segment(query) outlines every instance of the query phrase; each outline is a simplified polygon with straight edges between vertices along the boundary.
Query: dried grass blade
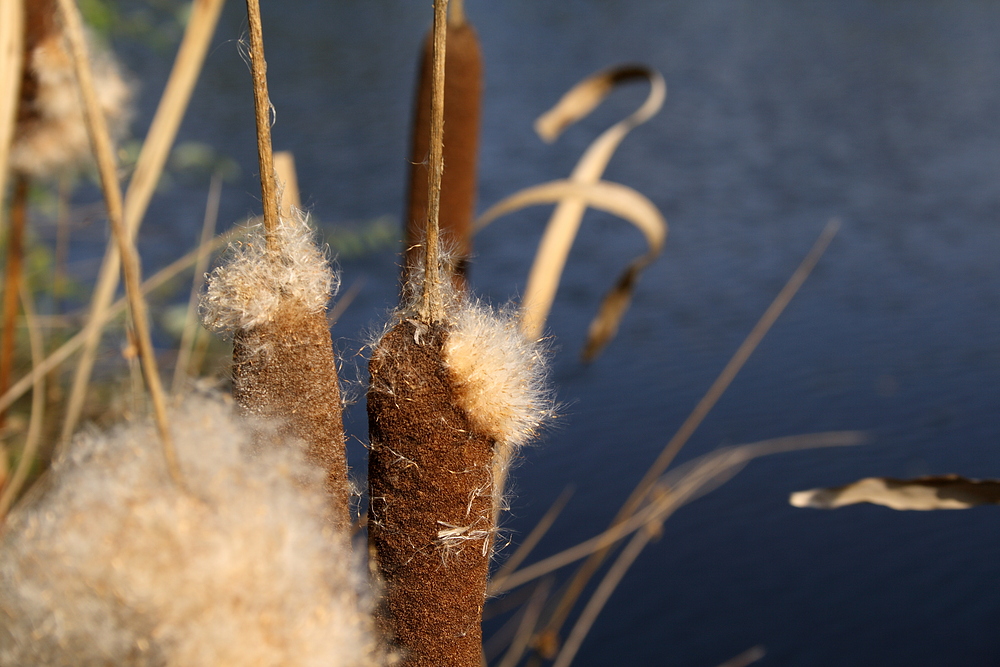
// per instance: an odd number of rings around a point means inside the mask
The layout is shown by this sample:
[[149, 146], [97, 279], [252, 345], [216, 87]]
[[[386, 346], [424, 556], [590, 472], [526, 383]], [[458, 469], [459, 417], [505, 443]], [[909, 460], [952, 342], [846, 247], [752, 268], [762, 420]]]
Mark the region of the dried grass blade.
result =
[[149, 332], [146, 302], [141, 292], [141, 274], [138, 255], [132, 238], [125, 228], [123, 220], [123, 199], [118, 179], [114, 153], [107, 125], [96, 96], [81, 16], [74, 0], [58, 0], [70, 44], [90, 140], [96, 159], [109, 220], [121, 255], [127, 296], [146, 383], [152, 403], [163, 452], [170, 475], [177, 484], [183, 486], [181, 475], [166, 415], [166, 401]]
[[719, 665], [718, 667], [744, 667], [760, 660], [766, 655], [766, 650], [761, 644], [748, 649]]
[[543, 581], [533, 592], [531, 597], [525, 607], [524, 612], [508, 651], [503, 657], [498, 667], [515, 667], [529, 647], [529, 643], [535, 629], [544, 604], [548, 597], [551, 586], [551, 581]]
[[[45, 407], [45, 374], [39, 374], [34, 378], [31, 411], [26, 439], [21, 455], [13, 475], [6, 485], [0, 485], [0, 527], [23, 486], [35, 458], [41, 438]], [[26, 286], [22, 283], [19, 291], [28, 332], [30, 349], [33, 367], [37, 367], [44, 358], [44, 345], [30, 293]]]
[[[483, 214], [480, 219], [482, 226], [501, 216], [528, 206], [558, 202], [571, 199], [583, 206], [606, 211], [633, 223], [645, 236], [648, 246], [647, 253], [632, 261], [602, 303], [598, 314], [591, 323], [583, 356], [586, 361], [593, 360], [616, 333], [619, 323], [631, 300], [631, 295], [641, 273], [661, 252], [667, 233], [668, 225], [660, 212], [650, 200], [633, 189], [623, 185], [606, 181], [590, 183], [567, 180], [557, 180], [522, 190], [496, 204]], [[536, 263], [537, 270], [532, 271], [533, 287], [529, 285], [528, 292], [543, 291], [554, 295], [564, 264], [557, 262]], [[572, 246], [573, 238], [552, 239], [562, 248]], [[557, 231], [574, 236], [578, 227], [560, 226]], [[526, 311], [523, 316], [526, 330], [535, 319]], [[528, 335], [539, 336], [541, 331], [532, 330]], [[529, 307], [526, 299], [524, 310]]]
[[560, 494], [515, 552], [503, 563], [489, 583], [488, 594], [493, 595], [498, 590], [502, 589], [507, 578], [530, 554], [551, 527], [568, 502], [573, 492], [572, 487], [567, 487]]
[[[688, 473], [683, 476], [676, 488], [666, 488], [666, 498], [676, 494], [682, 496], [685, 502], [693, 498], [697, 491], [721, 476], [728, 477], [754, 459], [766, 455], [815, 447], [855, 445], [864, 441], [863, 434], [856, 432], [835, 432], [829, 433], [779, 438], [722, 450], [707, 455]], [[610, 568], [585, 606], [556, 659], [553, 667], [567, 667], [571, 663], [600, 612], [627, 571], [649, 541], [659, 535], [662, 517], [656, 517], [640, 527]], [[675, 510], [681, 503], [671, 502], [669, 512]]]
[[[625, 521], [638, 509], [658, 479], [667, 469], [677, 454], [718, 401], [815, 267], [839, 229], [839, 220], [832, 218], [824, 228], [814, 245], [758, 321], [688, 417], [654, 461], [613, 520], [613, 524]], [[598, 550], [577, 571], [547, 625], [546, 631], [552, 633], [558, 632], [585, 586], [606, 556], [606, 550]]]
[[[224, 0], [193, 0], [190, 16], [171, 73], [137, 160], [136, 167], [124, 197], [124, 223], [130, 237], [136, 234], [155, 189], [201, 70], [210, 40], [215, 31]], [[78, 363], [67, 405], [67, 412], [60, 440], [64, 442], [71, 436], [79, 420], [104, 325], [110, 318], [107, 312], [119, 283], [120, 259], [115, 242], [110, 240], [105, 254], [91, 300], [90, 312], [83, 342], [84, 350]]]
[[869, 503], [897, 510], [923, 510], [964, 509], [987, 504], [1000, 504], [1000, 480], [977, 480], [950, 474], [951, 475], [928, 476], [906, 480], [884, 477], [869, 477], [844, 486], [814, 489], [792, 493], [789, 500], [790, 504], [796, 507], [807, 507], [823, 509], [833, 509], [853, 504]]
[[[640, 66], [626, 66], [604, 71], [589, 78], [570, 91], [555, 107], [540, 118], [541, 125], [535, 125], [544, 139], [553, 140], [561, 130], [585, 115], [618, 83], [641, 77], [649, 80], [651, 88], [645, 102], [634, 112], [601, 134], [587, 149], [568, 179], [577, 184], [597, 184], [610, 159], [625, 136], [634, 128], [647, 120], [661, 108], [666, 94], [665, 82], [659, 72]], [[547, 225], [530, 271], [522, 306], [522, 331], [532, 339], [540, 338], [554, 298], [564, 266], [587, 205], [577, 194], [568, 194], [560, 200]], [[491, 220], [484, 215], [476, 224], [477, 231]]]
[[858, 445], [865, 441], [864, 433], [854, 431], [843, 431], [785, 437], [714, 451], [670, 472], [657, 482], [656, 488], [660, 490], [659, 496], [626, 520], [583, 542], [512, 573], [494, 583], [489, 590], [490, 595], [498, 595], [518, 587], [613, 545], [644, 526], [662, 523], [672, 512], [724, 483], [753, 459], [768, 455], [814, 448]]
[[218, 174], [214, 174], [210, 184], [200, 241], [197, 250], [197, 256], [187, 310], [172, 381], [171, 393], [175, 395], [180, 392], [190, 372], [190, 362], [197, 333], [199, 329], [199, 322], [197, 317], [199, 296], [204, 283], [212, 248], [212, 243], [217, 222], [221, 195], [222, 179]]

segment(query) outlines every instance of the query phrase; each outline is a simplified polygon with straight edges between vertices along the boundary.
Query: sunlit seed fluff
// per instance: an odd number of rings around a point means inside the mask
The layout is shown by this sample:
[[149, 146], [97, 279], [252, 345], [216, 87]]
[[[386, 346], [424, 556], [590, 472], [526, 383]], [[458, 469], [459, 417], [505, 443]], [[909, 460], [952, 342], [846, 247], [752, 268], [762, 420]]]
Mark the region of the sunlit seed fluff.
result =
[[292, 303], [310, 313], [323, 312], [330, 297], [339, 287], [339, 278], [331, 269], [325, 253], [316, 243], [305, 212], [292, 208], [292, 218], [281, 217], [276, 233], [278, 253], [268, 251], [263, 225], [255, 225], [244, 240], [230, 245], [228, 258], [209, 275], [207, 291], [201, 302], [202, 317], [207, 327], [219, 332], [249, 329], [269, 322], [285, 307]]
[[[90, 160], [91, 148], [72, 59], [61, 35], [57, 33], [39, 43], [28, 56], [28, 66], [37, 83], [35, 95], [20, 112], [10, 152], [10, 164], [13, 171], [37, 178], [46, 178], [80, 168]], [[123, 136], [132, 114], [133, 89], [124, 78], [120, 67], [112, 54], [95, 39], [89, 39], [89, 48], [96, 97], [114, 138]]]
[[[194, 396], [176, 410], [170, 421], [188, 494], [178, 488], [168, 475], [154, 427], [149, 422], [126, 424], [104, 434], [84, 435], [56, 460], [42, 492], [13, 512], [0, 539], [0, 665], [163, 665], [181, 667], [215, 667], [220, 665], [337, 667], [381, 665], [368, 613], [359, 602], [357, 574], [344, 536], [333, 534], [325, 518], [326, 498], [322, 488], [322, 473], [308, 465], [300, 447], [254, 447], [250, 429], [235, 417], [231, 406], [214, 397]], [[256, 437], [268, 431], [255, 424]]]

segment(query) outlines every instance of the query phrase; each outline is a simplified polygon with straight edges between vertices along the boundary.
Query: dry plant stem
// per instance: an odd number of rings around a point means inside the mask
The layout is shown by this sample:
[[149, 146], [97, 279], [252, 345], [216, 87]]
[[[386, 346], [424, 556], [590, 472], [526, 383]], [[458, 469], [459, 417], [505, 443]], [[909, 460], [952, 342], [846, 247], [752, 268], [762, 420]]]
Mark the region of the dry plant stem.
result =
[[247, 330], [241, 329], [234, 334], [233, 398], [250, 413], [285, 420], [284, 431], [306, 441], [310, 458], [327, 472], [326, 487], [331, 499], [332, 520], [346, 534], [350, 527], [350, 496], [341, 412], [341, 401], [330, 332], [324, 312], [308, 313], [295, 302], [288, 305], [267, 324]]
[[540, 520], [534, 527], [515, 552], [502, 565], [491, 579], [488, 590], [492, 596], [498, 590], [505, 590], [504, 585], [507, 579], [530, 554], [551, 527], [567, 503], [573, 492], [572, 487], [567, 487], [553, 503]]
[[[839, 221], [835, 219], [828, 223], [810, 251], [726, 365], [718, 377], [647, 471], [614, 519], [612, 525], [625, 521], [635, 512], [657, 480], [667, 468], [680, 450], [714, 406], [813, 269], [839, 228]], [[582, 591], [607, 554], [607, 549], [602, 549], [591, 556], [579, 569], [567, 588], [545, 629], [549, 634], [558, 632]]]
[[141, 274], [138, 255], [130, 235], [124, 226], [122, 194], [117, 176], [114, 152], [107, 126], [95, 94], [81, 17], [73, 0], [58, 0], [72, 52], [90, 138], [97, 164], [110, 224], [122, 258], [125, 285], [141, 360], [168, 469], [175, 482], [181, 485], [181, 475], [167, 421], [165, 394], [161, 382], [149, 330], [146, 304], [141, 291]]
[[535, 629], [544, 604], [548, 596], [552, 583], [544, 580], [534, 591], [525, 608], [523, 615], [509, 649], [497, 667], [515, 667], [529, 647], [529, 643]]
[[[446, 166], [442, 176], [438, 225], [440, 241], [454, 257], [453, 281], [457, 289], [465, 289], [470, 255], [472, 251], [472, 228], [476, 190], [476, 168], [482, 86], [482, 58], [477, 35], [470, 23], [454, 23], [456, 3], [452, 0], [446, 39], [447, 45], [444, 99], [443, 159]], [[422, 245], [428, 213], [428, 157], [430, 148], [431, 106], [433, 67], [433, 34], [429, 34], [425, 43], [421, 61], [411, 142], [408, 205], [404, 220], [406, 229], [404, 268], [406, 273], [423, 258]]]
[[259, 167], [262, 195], [264, 226], [269, 250], [277, 253], [278, 245], [274, 235], [278, 225], [278, 201], [275, 181], [270, 128], [271, 122], [271, 105], [268, 92], [260, 10], [258, 0], [246, 0], [248, 18], [250, 49], [249, 53], [253, 83]]
[[[0, 394], [5, 393], [10, 384], [13, 367], [16, 336], [16, 322], [18, 314], [18, 304], [19, 286], [22, 280], [22, 270], [24, 247], [24, 232], [26, 225], [27, 210], [28, 178], [19, 174], [16, 179], [10, 211], [10, 223], [7, 236], [5, 274], [3, 286], [2, 331], [0, 335]], [[6, 410], [0, 410], [0, 427], [5, 422]]]
[[757, 645], [746, 650], [738, 655], [731, 658], [717, 667], [744, 667], [760, 660], [766, 655], [766, 649], [761, 645]]
[[[137, 232], [155, 189], [201, 70], [207, 50], [225, 0], [193, 0], [190, 17], [169, 78], [139, 155], [124, 201], [124, 223], [131, 237]], [[104, 324], [110, 317], [107, 313], [118, 285], [120, 270], [120, 258], [116, 243], [113, 238], [108, 245], [93, 293], [81, 358], [77, 365], [60, 440], [66, 442], [73, 433], [80, 417]]]
[[[85, 328], [63, 344], [48, 356], [27, 375], [18, 380], [8, 391], [0, 396], [0, 410], [5, 409], [28, 391], [39, 376], [50, 372], [65, 361], [85, 344], [90, 330]], [[201, 249], [195, 249], [168, 265], [146, 280], [141, 287], [142, 293], [146, 294], [164, 285], [194, 263]], [[96, 326], [100, 328], [127, 309], [127, 299], [121, 298], [104, 311], [102, 319], [98, 320]], [[211, 246], [212, 251], [217, 250], [243, 231], [237, 228], [215, 238]]]
[[178, 354], [170, 393], [177, 395], [189, 375], [189, 366], [195, 337], [199, 328], [197, 313], [198, 298], [204, 283], [204, 277], [210, 257], [211, 243], [217, 221], [221, 195], [222, 179], [218, 174], [214, 174], [211, 181], [195, 267], [183, 332], [178, 348]]
[[370, 449], [369, 460], [369, 540], [379, 572], [384, 580], [384, 595], [378, 615], [384, 631], [402, 648], [406, 667], [430, 667], [444, 664], [457, 667], [480, 667], [482, 656], [481, 619], [492, 538], [492, 501], [491, 470], [494, 441], [476, 432], [465, 412], [458, 408], [454, 383], [441, 358], [448, 330], [440, 324], [425, 325], [405, 320], [386, 333], [370, 360], [371, 384], [368, 395]]
[[488, 594], [498, 595], [519, 587], [613, 545], [637, 530], [648, 525], [660, 524], [676, 509], [714, 488], [751, 459], [765, 455], [811, 448], [856, 445], [864, 442], [864, 434], [856, 431], [844, 431], [813, 434], [774, 439], [710, 453], [692, 463], [690, 470], [674, 471], [674, 480], [661, 479], [655, 488], [660, 491], [656, 498], [623, 522], [614, 525], [592, 538], [512, 573], [502, 580], [498, 580], [489, 587]]
[[425, 235], [425, 259], [422, 299], [419, 315], [424, 323], [440, 322], [444, 316], [444, 307], [439, 275], [439, 218], [443, 164], [445, 69], [448, 0], [434, 0], [432, 78], [428, 188], [428, 202]]
[[[0, 216], [2, 216], [3, 206], [7, 183], [9, 155], [14, 133], [22, 78], [22, 66], [24, 54], [24, 4], [16, 0], [3, 0], [0, 4]], [[0, 218], [0, 233], [3, 229], [3, 222]]]
[[[35, 458], [41, 438], [45, 406], [45, 374], [38, 374], [33, 385], [32, 403], [27, 436], [18, 464], [13, 475], [0, 493], [0, 526], [23, 487]], [[34, 366], [40, 364], [44, 356], [44, 352], [41, 332], [36, 320], [34, 309], [28, 288], [22, 284], [19, 291], [28, 330], [32, 362]]]
[[458, 27], [463, 26], [466, 22], [466, 16], [464, 10], [464, 0], [451, 0], [448, 15], [448, 22], [450, 27]]

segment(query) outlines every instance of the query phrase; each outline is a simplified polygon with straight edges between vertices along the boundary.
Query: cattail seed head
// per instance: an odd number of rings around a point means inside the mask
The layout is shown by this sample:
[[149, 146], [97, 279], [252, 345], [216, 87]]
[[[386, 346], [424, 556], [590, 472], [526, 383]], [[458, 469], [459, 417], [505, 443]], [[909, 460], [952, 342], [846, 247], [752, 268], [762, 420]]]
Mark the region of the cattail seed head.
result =
[[300, 442], [272, 448], [258, 446], [278, 436], [277, 431], [257, 422], [252, 429], [218, 398], [195, 395], [174, 411], [171, 426], [188, 494], [171, 482], [152, 423], [138, 422], [78, 438], [55, 462], [43, 486], [10, 515], [0, 539], [0, 665], [157, 665], [207, 667], [220, 665], [357, 667], [381, 664], [368, 613], [359, 601], [358, 578], [344, 539], [326, 522], [327, 502], [322, 489], [322, 472], [309, 464]]

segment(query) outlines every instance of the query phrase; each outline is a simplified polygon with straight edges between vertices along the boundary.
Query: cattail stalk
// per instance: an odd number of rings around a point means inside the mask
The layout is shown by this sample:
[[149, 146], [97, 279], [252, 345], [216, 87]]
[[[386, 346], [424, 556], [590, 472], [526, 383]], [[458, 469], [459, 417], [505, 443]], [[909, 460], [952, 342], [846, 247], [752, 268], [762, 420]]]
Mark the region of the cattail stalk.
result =
[[[482, 88], [482, 56], [476, 31], [467, 20], [459, 2], [451, 1], [446, 35], [447, 51], [445, 62], [443, 152], [444, 170], [441, 184], [439, 214], [440, 237], [454, 260], [453, 280], [457, 288], [465, 289], [469, 260], [472, 250], [472, 227], [476, 190], [476, 169]], [[428, 170], [433, 161], [428, 159], [432, 148], [430, 139], [434, 41], [432, 32], [425, 41], [421, 61], [411, 147], [408, 205], [405, 218], [406, 232], [404, 270], [408, 271], [425, 254], [422, 249], [429, 206]]]
[[326, 471], [331, 521], [345, 532], [350, 525], [350, 495], [338, 375], [326, 313], [327, 302], [338, 285], [323, 252], [314, 244], [306, 216], [296, 209], [287, 216], [280, 215], [270, 134], [271, 104], [268, 95], [259, 2], [247, 0], [250, 34], [250, 60], [253, 80], [260, 173], [264, 209], [263, 227], [242, 246], [234, 249], [234, 258], [213, 273], [203, 305], [206, 324], [217, 330], [233, 332], [233, 396], [246, 412], [279, 420], [285, 431], [305, 441], [311, 459]]
[[369, 545], [385, 591], [377, 616], [383, 630], [402, 652], [406, 667], [454, 666], [477, 667], [482, 664], [482, 610], [486, 594], [486, 581], [506, 473], [516, 448], [532, 437], [549, 408], [543, 387], [544, 364], [537, 348], [521, 335], [513, 315], [498, 315], [455, 290], [450, 267], [442, 264], [437, 239], [442, 151], [446, 24], [447, 0], [435, 2], [427, 212], [423, 267], [418, 260], [409, 264], [403, 304], [395, 315], [395, 323], [376, 344], [369, 366], [371, 383], [368, 394], [369, 436]]

